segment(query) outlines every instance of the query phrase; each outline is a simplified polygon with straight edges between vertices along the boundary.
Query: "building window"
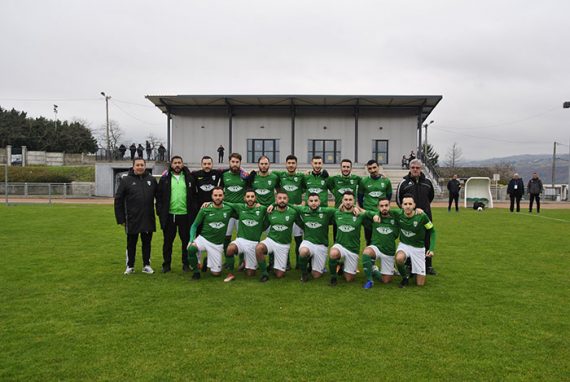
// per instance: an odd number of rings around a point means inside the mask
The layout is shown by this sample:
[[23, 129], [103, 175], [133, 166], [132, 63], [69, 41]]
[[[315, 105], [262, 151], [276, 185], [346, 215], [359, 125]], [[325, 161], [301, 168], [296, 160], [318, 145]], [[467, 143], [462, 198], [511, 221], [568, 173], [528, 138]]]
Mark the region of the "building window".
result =
[[279, 162], [279, 139], [247, 139], [247, 163], [257, 163], [260, 157], [264, 155], [268, 157], [270, 163], [274, 163]]
[[315, 156], [321, 156], [323, 159], [323, 163], [334, 164], [340, 162], [341, 150], [341, 140], [308, 140], [308, 162], [310, 163], [312, 158]]
[[372, 157], [377, 160], [379, 164], [387, 164], [388, 162], [388, 140], [373, 140], [372, 143]]

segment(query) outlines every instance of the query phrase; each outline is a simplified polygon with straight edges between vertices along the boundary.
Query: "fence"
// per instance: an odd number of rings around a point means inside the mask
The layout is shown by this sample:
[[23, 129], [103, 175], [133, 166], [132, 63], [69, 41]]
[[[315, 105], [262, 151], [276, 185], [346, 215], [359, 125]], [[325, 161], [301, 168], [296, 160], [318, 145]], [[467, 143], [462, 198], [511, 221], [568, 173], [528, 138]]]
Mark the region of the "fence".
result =
[[94, 196], [95, 184], [91, 182], [73, 182], [71, 183], [6, 183], [0, 183], [0, 195], [6, 198], [31, 199], [47, 199], [50, 203], [52, 199], [90, 198]]

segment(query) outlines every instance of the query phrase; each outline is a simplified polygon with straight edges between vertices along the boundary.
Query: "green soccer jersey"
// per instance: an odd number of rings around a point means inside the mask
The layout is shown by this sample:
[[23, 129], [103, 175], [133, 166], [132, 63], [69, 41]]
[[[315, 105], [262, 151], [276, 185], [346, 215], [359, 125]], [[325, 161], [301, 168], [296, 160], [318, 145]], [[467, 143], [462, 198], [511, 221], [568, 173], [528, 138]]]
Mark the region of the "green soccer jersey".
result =
[[235, 174], [230, 171], [225, 171], [222, 176], [222, 182], [224, 189], [224, 200], [231, 203], [243, 203], [245, 194], [246, 180], [241, 178], [240, 173]]
[[305, 199], [307, 202], [309, 193], [314, 193], [318, 194], [322, 206], [328, 206], [328, 194], [327, 183], [325, 178], [323, 178], [322, 174], [316, 175], [311, 172], [311, 173], [305, 176], [306, 192]]
[[320, 207], [314, 210], [307, 206], [296, 206], [295, 209], [299, 212], [299, 216], [302, 223], [302, 227], [304, 230], [304, 239], [314, 244], [328, 246], [329, 226], [337, 209], [325, 207]]
[[431, 239], [430, 244], [430, 250], [435, 249], [435, 232], [433, 224], [425, 213], [417, 214], [415, 212], [413, 216], [409, 217], [402, 213], [397, 220], [400, 230], [400, 242], [417, 248], [424, 248], [424, 243], [426, 230], [430, 230]]
[[356, 198], [357, 193], [357, 189], [360, 181], [360, 177], [352, 174], [348, 176], [338, 175], [327, 178], [327, 184], [328, 188], [334, 196], [335, 202], [335, 207], [338, 208], [342, 202], [343, 194], [347, 191], [353, 192]]
[[265, 206], [269, 206], [275, 202], [275, 190], [279, 185], [279, 177], [274, 173], [270, 173], [266, 176], [261, 176], [257, 173], [251, 185], [254, 190], [256, 194], [256, 198], [258, 203]]
[[287, 206], [285, 210], [281, 211], [276, 207], [267, 217], [270, 229], [268, 237], [280, 244], [284, 244], [285, 245], [290, 244], [292, 235], [292, 227], [298, 218], [298, 213], [294, 208]]
[[361, 178], [359, 185], [359, 193], [364, 195], [363, 208], [367, 210], [376, 210], [378, 206], [378, 203], [381, 198], [391, 198], [392, 192], [392, 186], [390, 181], [388, 178], [382, 177], [375, 179], [369, 176], [367, 177]]
[[[372, 222], [372, 230], [371, 245], [375, 246], [385, 255], [390, 256], [394, 256], [396, 248], [395, 242], [399, 234], [398, 217], [402, 214], [401, 210], [393, 209], [388, 217], [382, 218], [380, 223]], [[366, 214], [371, 220], [374, 216], [381, 215], [377, 212], [367, 211]]]
[[259, 241], [263, 231], [267, 227], [266, 212], [267, 207], [263, 206], [255, 207], [248, 207], [247, 204], [233, 203], [226, 203], [233, 208], [238, 218], [238, 230], [237, 237], [252, 241]]
[[299, 173], [290, 174], [287, 172], [273, 172], [278, 175], [280, 183], [280, 187], [288, 194], [290, 204], [300, 205], [302, 202], [302, 195], [305, 189], [305, 178], [303, 174]]
[[231, 206], [223, 203], [221, 208], [217, 208], [213, 205], [200, 209], [196, 218], [191, 228], [190, 235], [190, 243], [195, 239], [198, 226], [202, 223], [202, 229], [200, 235], [210, 242], [219, 245], [224, 243], [225, 236], [229, 220], [232, 217], [236, 217]]
[[360, 250], [361, 227], [366, 216], [363, 214], [356, 216], [351, 212], [343, 212], [336, 210], [334, 217], [337, 228], [336, 243], [340, 244], [348, 250], [358, 254]]

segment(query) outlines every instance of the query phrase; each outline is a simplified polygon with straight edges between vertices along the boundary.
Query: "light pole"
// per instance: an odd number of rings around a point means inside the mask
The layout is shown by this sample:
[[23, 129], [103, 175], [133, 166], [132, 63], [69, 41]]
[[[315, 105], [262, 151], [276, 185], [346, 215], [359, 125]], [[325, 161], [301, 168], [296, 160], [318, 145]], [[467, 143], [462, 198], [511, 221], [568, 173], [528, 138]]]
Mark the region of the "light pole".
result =
[[428, 123], [426, 123], [422, 126], [425, 128], [425, 137], [422, 151], [423, 155], [423, 160], [426, 164], [427, 162], [427, 154], [426, 156], [428, 141], [428, 126], [434, 123], [434, 120], [432, 120]]
[[57, 121], [58, 109], [58, 105], [54, 104], [53, 107], [53, 111], [55, 115], [54, 125], [56, 133], [57, 131]]
[[[568, 167], [568, 181], [567, 196], [567, 200], [570, 200], [570, 139], [569, 141], [569, 148]], [[563, 103], [563, 108], [567, 109], [570, 108], [570, 101], [567, 101]]]
[[109, 155], [112, 159], [112, 156], [110, 156], [111, 150], [110, 139], [110, 135], [109, 114], [109, 99], [111, 99], [111, 96], [106, 95], [105, 92], [101, 92], [100, 94], [105, 97], [106, 107], [106, 135], [107, 151], [107, 155]]

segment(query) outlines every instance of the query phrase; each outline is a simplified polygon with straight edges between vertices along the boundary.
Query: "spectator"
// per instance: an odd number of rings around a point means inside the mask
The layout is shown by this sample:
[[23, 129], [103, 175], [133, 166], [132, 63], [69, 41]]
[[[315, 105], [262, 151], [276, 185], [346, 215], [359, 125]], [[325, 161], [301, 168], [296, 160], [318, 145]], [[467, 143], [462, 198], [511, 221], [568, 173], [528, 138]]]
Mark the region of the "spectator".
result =
[[137, 150], [137, 147], [134, 142], [129, 148], [131, 156], [131, 161], [135, 159], [135, 154]]
[[455, 203], [455, 209], [457, 213], [458, 211], [458, 202], [461, 186], [460, 181], [456, 178], [459, 177], [455, 174], [449, 181], [447, 185], [447, 188], [449, 192], [449, 197], [448, 212], [450, 212], [453, 200]]
[[529, 203], [529, 213], [532, 213], [533, 201], [536, 200], [536, 207], [537, 213], [540, 213], [540, 196], [544, 189], [543, 184], [541, 180], [535, 171], [532, 175], [532, 179], [528, 181], [527, 188], [530, 200]]
[[159, 161], [164, 161], [166, 149], [165, 148], [163, 145], [164, 144], [160, 144], [159, 148], [158, 146]]
[[147, 161], [148, 160], [152, 159], [151, 158], [152, 148], [150, 143], [147, 139], [146, 144]]
[[411, 150], [410, 155], [408, 159], [408, 169], [411, 163], [416, 157], [416, 156], [413, 150]]
[[220, 145], [217, 150], [218, 154], [218, 159], [219, 163], [223, 163], [224, 154], [224, 150], [225, 150], [223, 146], [221, 145]]
[[118, 159], [124, 159], [124, 156], [126, 152], [126, 146], [123, 144], [122, 143], [119, 147], [120, 158]]
[[407, 169], [408, 167], [408, 161], [405, 155], [402, 156], [401, 165], [402, 169]]
[[515, 173], [512, 179], [508, 182], [507, 193], [510, 198], [510, 212], [513, 212], [514, 208], [514, 204], [516, 200], [516, 213], [520, 212], [520, 201], [524, 193], [524, 184], [522, 179], [520, 178], [518, 173]]
[[137, 156], [142, 159], [143, 157], [144, 148], [143, 147], [141, 144], [139, 144], [136, 150], [137, 152]]

